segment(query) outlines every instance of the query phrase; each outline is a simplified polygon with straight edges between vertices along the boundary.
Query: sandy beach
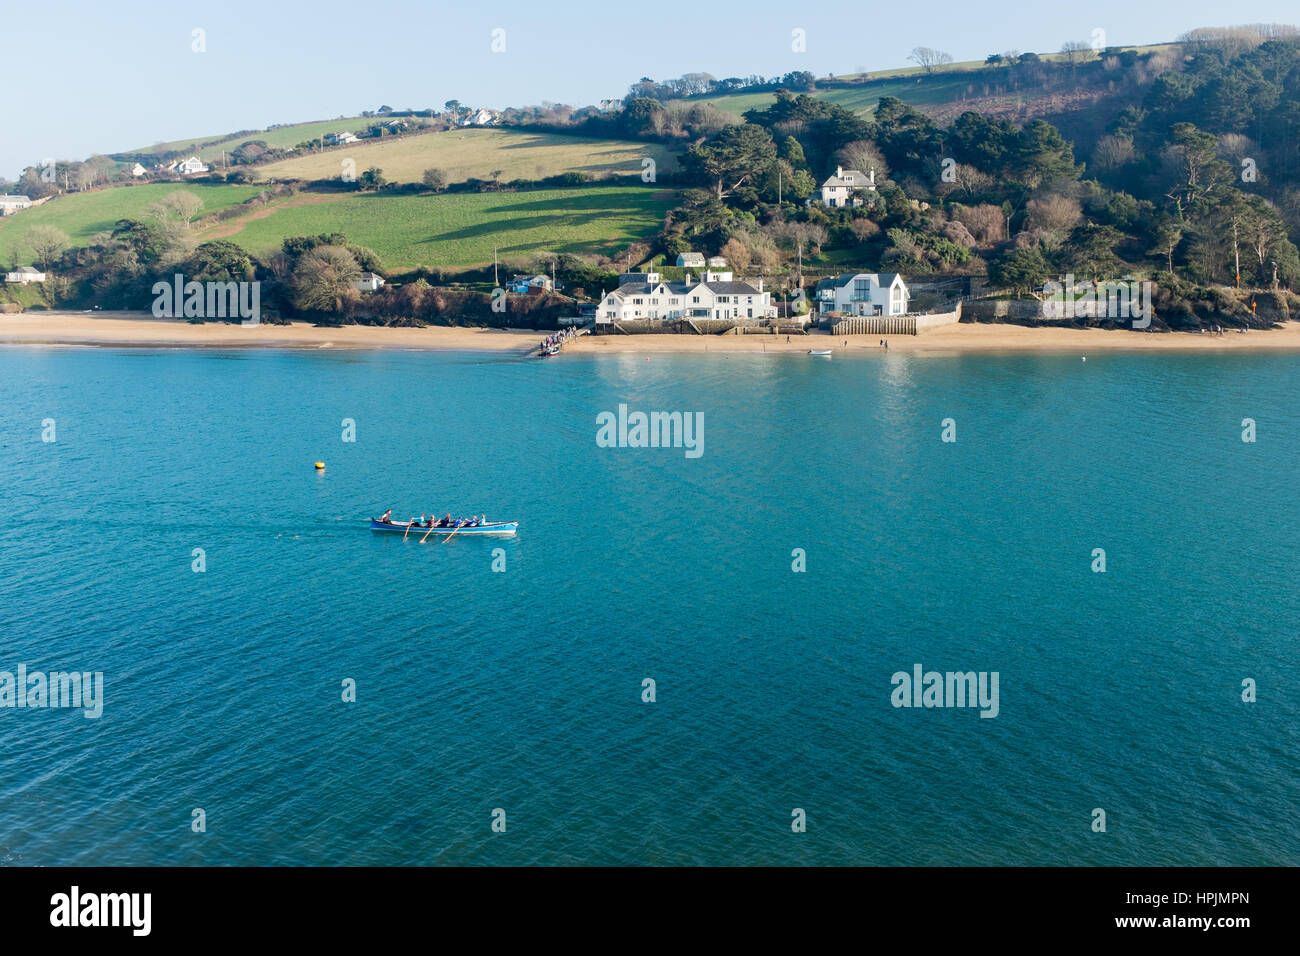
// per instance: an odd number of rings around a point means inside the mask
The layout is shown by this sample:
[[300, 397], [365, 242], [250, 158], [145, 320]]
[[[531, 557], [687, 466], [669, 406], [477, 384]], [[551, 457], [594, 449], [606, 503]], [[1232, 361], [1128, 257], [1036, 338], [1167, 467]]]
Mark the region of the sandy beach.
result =
[[[431, 349], [528, 353], [534, 351], [543, 334], [533, 330], [506, 330], [471, 328], [395, 328], [370, 326], [318, 327], [306, 323], [248, 326], [220, 323], [196, 324], [137, 313], [30, 312], [18, 315], [0, 315], [0, 345], [153, 347], [169, 348]], [[991, 324], [959, 324], [915, 336], [890, 336], [889, 352], [1011, 351], [1202, 350], [1300, 349], [1300, 322], [1290, 322], [1277, 329], [1217, 335], [1186, 333], [1150, 333], [1120, 330], [1044, 328]], [[833, 337], [822, 332], [801, 336], [787, 336], [585, 335], [565, 346], [565, 353], [732, 352], [803, 351], [830, 348], [836, 353], [880, 352], [880, 336]]]

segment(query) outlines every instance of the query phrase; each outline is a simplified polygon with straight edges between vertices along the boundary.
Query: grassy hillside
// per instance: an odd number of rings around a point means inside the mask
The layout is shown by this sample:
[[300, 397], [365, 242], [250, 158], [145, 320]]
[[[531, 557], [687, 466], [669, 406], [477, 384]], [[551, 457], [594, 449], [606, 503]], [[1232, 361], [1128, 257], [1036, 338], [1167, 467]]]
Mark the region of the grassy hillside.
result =
[[[353, 117], [288, 125], [270, 130], [236, 135], [215, 135], [173, 141], [133, 150], [127, 150], [122, 153], [152, 153], [157, 154], [176, 151], [184, 151], [195, 154], [206, 161], [220, 161], [223, 149], [229, 151], [243, 143], [252, 140], [265, 141], [269, 146], [282, 148], [294, 146], [300, 142], [316, 138], [330, 132], [349, 131], [356, 132], [374, 123], [376, 119]], [[212, 143], [200, 148], [200, 143]]]
[[7, 263], [13, 250], [24, 264], [30, 257], [24, 238], [28, 230], [37, 225], [54, 226], [68, 235], [74, 245], [85, 245], [98, 233], [112, 229], [117, 220], [124, 218], [143, 219], [148, 206], [171, 192], [183, 190], [196, 194], [204, 203], [202, 213], [211, 213], [240, 203], [259, 193], [258, 187], [243, 185], [216, 185], [168, 183], [118, 187], [56, 197], [43, 205], [0, 219], [0, 258]]
[[[815, 90], [812, 95], [867, 115], [872, 113], [881, 97], [894, 96], [919, 109], [947, 106], [981, 99], [990, 95], [988, 85], [1005, 77], [1006, 66], [987, 66], [981, 61], [952, 63], [932, 74], [927, 74], [919, 67], [914, 67], [838, 76], [832, 82], [838, 84], [847, 82], [852, 85]], [[774, 93], [740, 93], [691, 97], [688, 102], [706, 102], [739, 117], [747, 110], [768, 107], [774, 100]], [[1030, 87], [1016, 93], [1017, 98], [1028, 101], [1049, 93]], [[1169, 44], [1124, 47], [1142, 53], [1173, 46]], [[1040, 59], [1046, 63], [1065, 59], [1059, 54], [1043, 54]]]
[[377, 194], [303, 195], [264, 207], [246, 217], [217, 224], [200, 234], [201, 239], [226, 238], [260, 256], [275, 251], [287, 236], [343, 232], [350, 241], [373, 249], [390, 269], [402, 270], [422, 266], [456, 269], [492, 262], [494, 246], [502, 259], [540, 253], [611, 254], [635, 240], [646, 238], [657, 230], [672, 202], [669, 191], [632, 187], [595, 187], [575, 190], [541, 190], [529, 192], [406, 196]]
[[[939, 105], [979, 94], [979, 71], [956, 71], [931, 76], [911, 75], [870, 81], [849, 87], [815, 91], [812, 95], [867, 115], [873, 112], [880, 98], [886, 96], [895, 96], [916, 107]], [[707, 96], [690, 102], [708, 102], [722, 110], [740, 116], [747, 110], [765, 108], [775, 102], [775, 95], [769, 92]]]
[[653, 157], [660, 172], [667, 172], [676, 167], [675, 155], [664, 145], [641, 142], [595, 139], [563, 135], [484, 129], [473, 129], [412, 135], [372, 142], [366, 141], [256, 167], [260, 178], [326, 179], [339, 177], [343, 159], [353, 159], [358, 173], [370, 167], [380, 167], [388, 181], [417, 183], [427, 168], [441, 168], [450, 183], [472, 178], [490, 179], [494, 170], [501, 170], [500, 179], [538, 179], [558, 174], [579, 171], [598, 177], [611, 174], [641, 173], [643, 157]]

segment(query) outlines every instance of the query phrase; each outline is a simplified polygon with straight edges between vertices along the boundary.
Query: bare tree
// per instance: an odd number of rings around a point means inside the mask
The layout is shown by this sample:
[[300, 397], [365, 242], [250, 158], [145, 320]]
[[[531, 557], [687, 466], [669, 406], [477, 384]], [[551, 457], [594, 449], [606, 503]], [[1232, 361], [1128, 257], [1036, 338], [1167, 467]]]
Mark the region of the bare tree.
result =
[[1087, 42], [1081, 41], [1069, 41], [1063, 44], [1060, 51], [1072, 68], [1086, 58], [1087, 53], [1091, 51], [1091, 46]]
[[320, 246], [303, 254], [298, 261], [293, 277], [296, 305], [304, 310], [341, 310], [344, 303], [352, 297], [355, 291], [354, 283], [360, 276], [360, 268], [353, 254], [345, 248], [338, 246]]
[[939, 67], [953, 63], [953, 57], [948, 53], [927, 47], [918, 47], [913, 49], [908, 59], [914, 62], [923, 69], [925, 73], [930, 74], [936, 71]]
[[32, 227], [28, 232], [26, 238], [27, 247], [32, 251], [35, 260], [40, 266], [42, 271], [46, 271], [49, 263], [54, 259], [66, 248], [70, 238], [55, 227], [43, 224]]

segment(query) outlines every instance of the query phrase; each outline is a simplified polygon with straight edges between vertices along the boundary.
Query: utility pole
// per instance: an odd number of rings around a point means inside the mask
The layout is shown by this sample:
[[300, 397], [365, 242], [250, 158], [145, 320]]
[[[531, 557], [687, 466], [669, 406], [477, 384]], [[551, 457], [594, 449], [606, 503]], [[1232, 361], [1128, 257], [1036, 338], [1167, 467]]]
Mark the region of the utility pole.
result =
[[783, 172], [778, 162], [778, 205], [782, 204], [782, 174]]
[[497, 247], [494, 247], [494, 287], [499, 287], [498, 265], [497, 256], [498, 251]]

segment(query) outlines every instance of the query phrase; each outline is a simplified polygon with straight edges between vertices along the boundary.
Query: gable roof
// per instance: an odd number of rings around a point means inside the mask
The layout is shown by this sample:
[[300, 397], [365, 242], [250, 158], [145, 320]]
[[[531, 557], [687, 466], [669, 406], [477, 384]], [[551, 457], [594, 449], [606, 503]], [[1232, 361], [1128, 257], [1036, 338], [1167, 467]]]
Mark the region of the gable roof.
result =
[[817, 289], [842, 288], [857, 279], [872, 279], [879, 286], [885, 288], [891, 287], [896, 279], [902, 280], [901, 274], [895, 272], [887, 273], [859, 273], [845, 272], [837, 276], [824, 279], [818, 283]]
[[867, 175], [858, 170], [844, 170], [842, 178], [834, 175], [830, 176], [822, 185], [822, 188], [836, 186], [852, 186], [869, 183], [869, 179]]

